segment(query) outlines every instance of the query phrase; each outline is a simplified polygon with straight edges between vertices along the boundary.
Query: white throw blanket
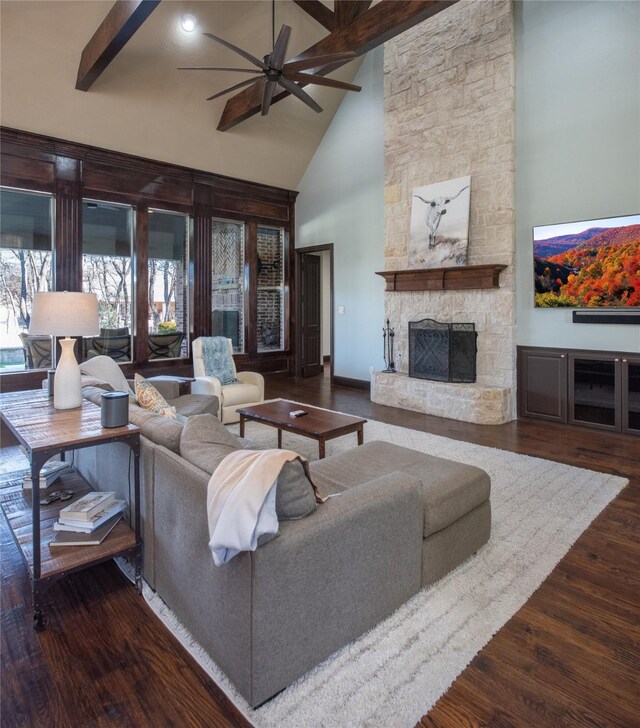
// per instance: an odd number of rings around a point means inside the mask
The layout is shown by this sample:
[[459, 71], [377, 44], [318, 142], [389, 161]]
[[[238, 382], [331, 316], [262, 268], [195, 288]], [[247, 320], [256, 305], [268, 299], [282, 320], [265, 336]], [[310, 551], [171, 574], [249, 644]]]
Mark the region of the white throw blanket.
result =
[[210, 540], [209, 544], [216, 566], [226, 563], [242, 551], [256, 550], [259, 536], [278, 533], [278, 522], [275, 505], [277, 479], [285, 463], [297, 459], [303, 460], [298, 454], [288, 450], [272, 449], [259, 451], [239, 450], [231, 453], [225, 457], [210, 478], [207, 493], [207, 508]]

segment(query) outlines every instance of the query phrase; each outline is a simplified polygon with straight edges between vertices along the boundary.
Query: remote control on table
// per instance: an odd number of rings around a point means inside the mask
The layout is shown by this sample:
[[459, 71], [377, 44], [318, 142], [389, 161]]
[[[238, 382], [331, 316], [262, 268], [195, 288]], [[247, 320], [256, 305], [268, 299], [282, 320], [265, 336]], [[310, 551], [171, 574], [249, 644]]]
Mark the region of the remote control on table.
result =
[[290, 416], [293, 417], [300, 417], [308, 414], [307, 411], [301, 410], [295, 410], [290, 412]]

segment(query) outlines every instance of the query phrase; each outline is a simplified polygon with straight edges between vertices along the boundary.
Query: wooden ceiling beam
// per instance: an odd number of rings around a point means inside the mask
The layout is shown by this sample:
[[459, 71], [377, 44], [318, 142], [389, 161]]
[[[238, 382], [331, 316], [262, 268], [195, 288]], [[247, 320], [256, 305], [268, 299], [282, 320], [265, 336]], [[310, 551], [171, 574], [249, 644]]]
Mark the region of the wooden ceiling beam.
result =
[[334, 0], [334, 13], [338, 27], [342, 27], [349, 24], [368, 9], [372, 0]]
[[308, 14], [324, 27], [331, 32], [336, 29], [336, 17], [333, 11], [332, 11], [319, 0], [294, 0], [294, 3], [303, 9]]
[[82, 52], [75, 88], [84, 91], [88, 91], [97, 79], [159, 4], [160, 0], [117, 0], [94, 34]]
[[[291, 60], [296, 60], [334, 53], [352, 51], [359, 56], [380, 45], [426, 19], [456, 3], [459, 0], [382, 0], [378, 4], [368, 9], [347, 25], [337, 29]], [[220, 131], [226, 131], [259, 112], [261, 108], [261, 92], [256, 83], [227, 101], [217, 128]], [[325, 75], [349, 61], [320, 68], [308, 69], [308, 73]], [[272, 104], [289, 96], [289, 92], [283, 91], [273, 96]]]

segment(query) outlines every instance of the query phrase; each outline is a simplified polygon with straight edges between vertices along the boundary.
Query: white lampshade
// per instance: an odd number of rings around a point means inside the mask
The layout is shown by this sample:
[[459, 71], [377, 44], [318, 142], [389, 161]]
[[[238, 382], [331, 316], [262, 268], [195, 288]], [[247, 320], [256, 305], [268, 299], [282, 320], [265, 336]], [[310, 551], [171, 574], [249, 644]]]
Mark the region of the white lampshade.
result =
[[34, 297], [29, 328], [30, 335], [63, 336], [90, 336], [99, 334], [99, 324], [96, 294], [90, 293], [68, 292], [37, 292]]
[[29, 330], [30, 335], [40, 335], [66, 337], [60, 343], [62, 353], [56, 369], [54, 384], [54, 409], [72, 409], [82, 405], [81, 385], [81, 373], [73, 351], [75, 340], [70, 336], [90, 336], [99, 334], [99, 322], [96, 295], [76, 292], [37, 292], [34, 297]]

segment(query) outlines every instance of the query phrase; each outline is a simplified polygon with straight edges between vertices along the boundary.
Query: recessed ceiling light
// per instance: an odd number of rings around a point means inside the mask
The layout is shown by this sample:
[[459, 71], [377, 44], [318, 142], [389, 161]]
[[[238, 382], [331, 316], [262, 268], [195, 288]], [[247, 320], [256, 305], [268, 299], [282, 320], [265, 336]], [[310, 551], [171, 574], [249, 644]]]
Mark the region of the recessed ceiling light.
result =
[[181, 25], [182, 29], [186, 32], [191, 32], [195, 30], [197, 23], [195, 16], [188, 14], [184, 14], [181, 19]]

